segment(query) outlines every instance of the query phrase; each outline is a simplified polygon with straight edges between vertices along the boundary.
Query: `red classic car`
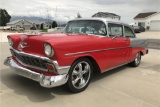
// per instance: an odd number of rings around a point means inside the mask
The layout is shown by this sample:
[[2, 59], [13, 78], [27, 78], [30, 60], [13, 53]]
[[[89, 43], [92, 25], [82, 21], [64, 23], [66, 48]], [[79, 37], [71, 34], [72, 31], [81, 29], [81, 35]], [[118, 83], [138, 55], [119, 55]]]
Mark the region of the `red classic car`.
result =
[[12, 56], [8, 57], [4, 62], [4, 64], [11, 67], [16, 73], [20, 75], [39, 82], [41, 86], [49, 88], [59, 86], [64, 84], [73, 92], [80, 92], [86, 89], [89, 84], [91, 80], [92, 74], [97, 72], [102, 73], [117, 67], [127, 64], [137, 67], [140, 63], [142, 56], [148, 53], [147, 47], [148, 43], [145, 39], [140, 39], [135, 36], [134, 32], [130, 26], [124, 23], [118, 21], [114, 21], [101, 18], [93, 18], [89, 19], [78, 19], [69, 21], [65, 28], [64, 33], [56, 34], [19, 34], [9, 35], [8, 38], [10, 46], [10, 49]]

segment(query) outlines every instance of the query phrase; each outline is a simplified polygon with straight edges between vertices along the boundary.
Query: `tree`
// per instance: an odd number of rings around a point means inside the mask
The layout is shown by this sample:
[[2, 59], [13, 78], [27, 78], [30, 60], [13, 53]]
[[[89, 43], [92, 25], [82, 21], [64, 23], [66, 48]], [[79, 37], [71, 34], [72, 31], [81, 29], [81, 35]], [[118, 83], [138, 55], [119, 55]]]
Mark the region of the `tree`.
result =
[[43, 24], [43, 22], [40, 27], [41, 31], [42, 30], [44, 29]]
[[53, 28], [51, 27], [53, 26], [49, 25], [49, 29]]
[[5, 9], [0, 9], [0, 26], [6, 26], [6, 23], [10, 22], [11, 17]]
[[52, 28], [54, 28], [58, 26], [56, 21], [53, 21], [52, 24]]
[[78, 12], [77, 14], [77, 18], [82, 18], [82, 17]]

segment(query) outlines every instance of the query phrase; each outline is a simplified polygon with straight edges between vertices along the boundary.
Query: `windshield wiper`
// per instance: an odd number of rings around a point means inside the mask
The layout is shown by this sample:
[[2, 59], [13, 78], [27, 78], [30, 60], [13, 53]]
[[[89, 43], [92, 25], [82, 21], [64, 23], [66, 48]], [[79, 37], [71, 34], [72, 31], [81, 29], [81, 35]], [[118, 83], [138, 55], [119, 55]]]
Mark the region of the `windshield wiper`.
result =
[[67, 31], [69, 32], [64, 32], [67, 33], [73, 33], [75, 32]]
[[85, 34], [88, 35], [86, 33], [79, 32], [76, 34]]
[[81, 34], [85, 34], [87, 33], [77, 32], [73, 32], [69, 31], [64, 33], [70, 33]]

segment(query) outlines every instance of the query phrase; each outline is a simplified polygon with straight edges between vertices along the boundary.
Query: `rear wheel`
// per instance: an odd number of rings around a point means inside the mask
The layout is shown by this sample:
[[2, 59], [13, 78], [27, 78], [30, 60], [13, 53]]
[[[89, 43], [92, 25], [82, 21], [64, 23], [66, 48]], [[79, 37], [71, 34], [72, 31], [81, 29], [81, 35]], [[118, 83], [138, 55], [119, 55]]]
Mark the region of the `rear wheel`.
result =
[[142, 53], [138, 52], [134, 60], [135, 61], [133, 61], [129, 64], [134, 67], [140, 66], [139, 65], [141, 61], [141, 54]]
[[91, 80], [93, 69], [93, 68], [92, 64], [90, 60], [86, 58], [82, 58], [80, 59], [79, 59], [73, 63], [69, 72], [69, 76], [67, 84], [68, 89], [72, 92], [77, 93], [85, 90], [88, 86]]

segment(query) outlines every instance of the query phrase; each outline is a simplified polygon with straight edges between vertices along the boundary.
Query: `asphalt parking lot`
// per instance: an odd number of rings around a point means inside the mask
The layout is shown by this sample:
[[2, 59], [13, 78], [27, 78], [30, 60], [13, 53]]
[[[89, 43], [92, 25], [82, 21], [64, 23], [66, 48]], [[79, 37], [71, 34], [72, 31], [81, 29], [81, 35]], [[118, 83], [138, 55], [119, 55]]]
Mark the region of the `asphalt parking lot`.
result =
[[76, 94], [72, 94], [67, 91], [62, 87], [60, 87], [49, 89], [41, 87], [38, 83], [20, 76], [12, 72], [10, 68], [4, 65], [3, 66], [3, 62], [6, 57], [10, 55], [8, 43], [0, 43], [0, 80], [1, 78], [0, 85], [0, 101], [1, 107], [160, 107], [160, 94], [159, 89], [160, 91], [160, 51], [155, 49], [150, 49], [148, 55], [142, 57], [142, 61], [139, 67], [134, 68], [127, 66], [123, 66], [119, 68], [112, 70], [100, 75], [94, 77], [89, 87], [83, 92]]
[[148, 48], [156, 49], [160, 49], [160, 39], [148, 39], [149, 45], [148, 43]]

